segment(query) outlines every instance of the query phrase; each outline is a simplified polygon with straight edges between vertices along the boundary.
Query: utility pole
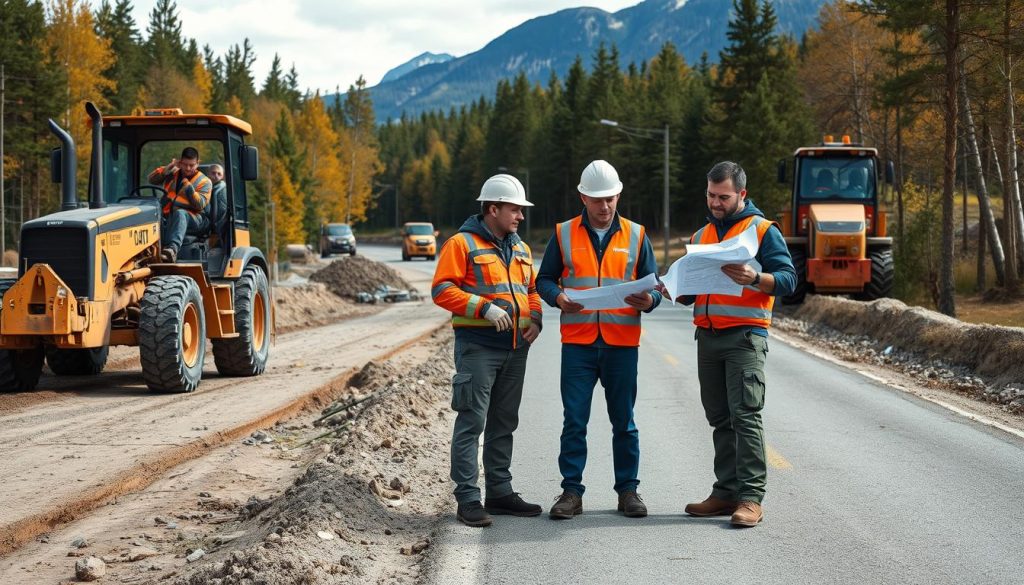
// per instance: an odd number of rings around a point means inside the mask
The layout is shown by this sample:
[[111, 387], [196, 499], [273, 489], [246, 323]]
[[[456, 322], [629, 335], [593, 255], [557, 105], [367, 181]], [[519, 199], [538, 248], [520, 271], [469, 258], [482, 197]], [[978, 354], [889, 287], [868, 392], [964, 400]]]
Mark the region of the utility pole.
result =
[[670, 237], [670, 218], [669, 175], [669, 154], [670, 142], [669, 127], [667, 123], [664, 126], [664, 181], [663, 204], [664, 255], [664, 265], [667, 269], [670, 263], [669, 259]]

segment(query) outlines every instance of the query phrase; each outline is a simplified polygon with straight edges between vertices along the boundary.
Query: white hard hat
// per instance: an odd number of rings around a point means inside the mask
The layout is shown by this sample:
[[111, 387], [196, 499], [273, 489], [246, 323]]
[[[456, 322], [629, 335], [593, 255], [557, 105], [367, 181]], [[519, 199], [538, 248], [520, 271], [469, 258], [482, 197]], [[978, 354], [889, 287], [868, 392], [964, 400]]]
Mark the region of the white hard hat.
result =
[[612, 197], [621, 193], [623, 186], [614, 167], [604, 160], [594, 160], [582, 172], [578, 191], [584, 195], [597, 198], [603, 198]]
[[499, 174], [491, 177], [483, 184], [477, 202], [502, 202], [509, 203], [525, 207], [533, 206], [533, 204], [526, 200], [526, 195], [524, 187], [518, 179], [511, 175], [505, 174]]

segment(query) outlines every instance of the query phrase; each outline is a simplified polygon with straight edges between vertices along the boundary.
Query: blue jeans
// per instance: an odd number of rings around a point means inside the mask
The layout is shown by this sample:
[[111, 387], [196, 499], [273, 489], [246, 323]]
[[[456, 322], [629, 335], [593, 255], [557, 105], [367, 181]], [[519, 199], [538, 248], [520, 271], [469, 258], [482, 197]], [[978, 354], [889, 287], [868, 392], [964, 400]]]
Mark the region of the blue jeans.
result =
[[564, 416], [559, 459], [559, 468], [563, 479], [561, 489], [574, 492], [582, 496], [585, 490], [582, 479], [587, 453], [586, 436], [595, 384], [600, 381], [605, 390], [605, 399], [613, 433], [612, 441], [615, 476], [614, 489], [618, 492], [635, 491], [638, 485], [639, 449], [639, 436], [632, 416], [636, 399], [638, 347], [597, 348], [573, 344], [563, 344], [561, 366], [561, 394]]
[[210, 226], [208, 219], [203, 215], [194, 215], [183, 209], [177, 208], [172, 210], [164, 219], [163, 232], [162, 236], [163, 240], [162, 248], [170, 248], [178, 252], [186, 235], [194, 235], [199, 236], [209, 234]]

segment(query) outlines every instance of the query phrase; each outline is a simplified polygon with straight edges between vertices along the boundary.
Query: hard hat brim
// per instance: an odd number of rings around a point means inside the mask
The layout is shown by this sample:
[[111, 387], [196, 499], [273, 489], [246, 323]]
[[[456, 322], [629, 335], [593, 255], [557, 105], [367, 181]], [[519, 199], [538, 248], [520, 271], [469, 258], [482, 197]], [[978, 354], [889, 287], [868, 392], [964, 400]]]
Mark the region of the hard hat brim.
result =
[[590, 197], [599, 198], [607, 198], [612, 197], [621, 193], [623, 186], [620, 180], [614, 187], [602, 190], [594, 191], [586, 189], [582, 183], [578, 185], [577, 189], [582, 194]]
[[508, 203], [517, 205], [521, 207], [532, 207], [534, 204], [524, 199], [499, 198], [495, 199], [485, 198], [482, 195], [477, 198], [476, 202]]

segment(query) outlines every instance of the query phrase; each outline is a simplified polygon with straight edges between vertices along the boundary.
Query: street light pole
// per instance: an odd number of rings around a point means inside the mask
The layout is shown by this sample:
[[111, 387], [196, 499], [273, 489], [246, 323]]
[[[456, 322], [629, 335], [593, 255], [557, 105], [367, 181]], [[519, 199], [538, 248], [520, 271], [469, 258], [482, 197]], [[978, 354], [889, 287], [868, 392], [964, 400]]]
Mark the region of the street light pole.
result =
[[664, 249], [664, 261], [666, 268], [669, 262], [670, 234], [670, 196], [669, 185], [670, 163], [670, 126], [666, 123], [663, 128], [652, 128], [632, 127], [620, 125], [616, 120], [601, 119], [600, 124], [612, 127], [629, 136], [650, 139], [659, 134], [663, 137], [664, 164], [663, 177], [663, 227]]
[[670, 136], [667, 122], [664, 127], [664, 166], [663, 209], [664, 256], [664, 261], [666, 268], [669, 264], [670, 230], [670, 223], [669, 219], [670, 209], [669, 184], [669, 162]]

